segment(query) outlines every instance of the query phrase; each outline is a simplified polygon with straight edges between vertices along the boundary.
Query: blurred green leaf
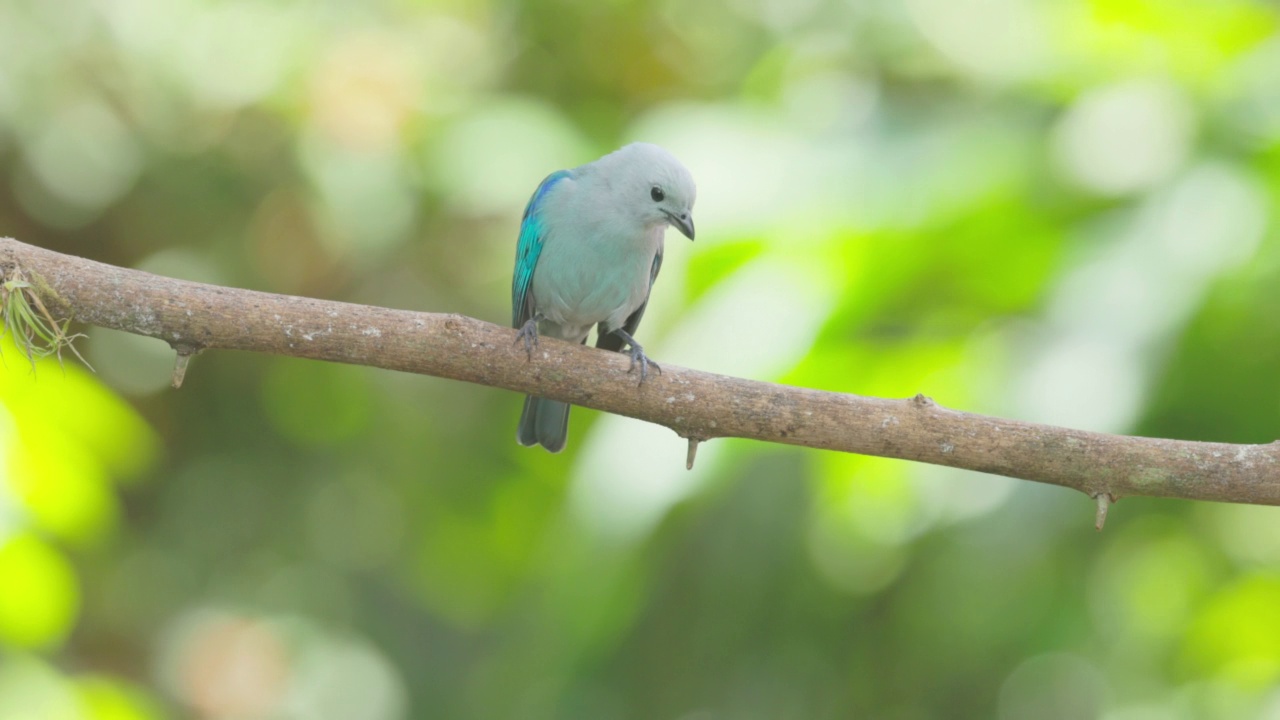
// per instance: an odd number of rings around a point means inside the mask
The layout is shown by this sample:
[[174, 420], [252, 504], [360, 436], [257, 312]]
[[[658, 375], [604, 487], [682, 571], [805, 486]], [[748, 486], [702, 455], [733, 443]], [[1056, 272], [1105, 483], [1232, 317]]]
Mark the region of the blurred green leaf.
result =
[[58, 551], [33, 536], [24, 534], [11, 536], [0, 542], [0, 585], [12, 591], [0, 594], [0, 644], [28, 648], [42, 648], [53, 647], [68, 635], [78, 616], [81, 601], [79, 584], [69, 563]]

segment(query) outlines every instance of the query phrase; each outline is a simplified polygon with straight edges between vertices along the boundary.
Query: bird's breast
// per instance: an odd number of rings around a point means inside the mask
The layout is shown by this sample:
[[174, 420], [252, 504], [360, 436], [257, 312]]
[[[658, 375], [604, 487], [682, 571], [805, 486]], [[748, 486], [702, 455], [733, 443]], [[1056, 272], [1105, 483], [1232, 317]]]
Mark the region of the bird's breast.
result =
[[533, 289], [535, 309], [549, 320], [566, 328], [567, 339], [580, 339], [595, 324], [603, 322], [610, 329], [621, 327], [627, 317], [642, 305], [648, 297], [652, 262], [662, 243], [662, 228], [628, 236], [608, 232], [608, 228], [582, 228], [581, 232], [549, 237], [534, 272]]

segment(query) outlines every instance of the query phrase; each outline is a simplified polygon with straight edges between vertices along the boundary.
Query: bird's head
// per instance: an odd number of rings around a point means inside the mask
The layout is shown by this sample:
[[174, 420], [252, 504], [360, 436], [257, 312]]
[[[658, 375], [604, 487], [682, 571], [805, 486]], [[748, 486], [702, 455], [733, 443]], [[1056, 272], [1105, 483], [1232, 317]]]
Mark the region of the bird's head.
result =
[[656, 145], [645, 143], [632, 143], [601, 159], [612, 170], [616, 170], [619, 177], [615, 189], [623, 194], [623, 201], [636, 210], [641, 221], [646, 225], [670, 224], [691, 240], [695, 237], [692, 210], [696, 195], [696, 189], [691, 174], [671, 153]]

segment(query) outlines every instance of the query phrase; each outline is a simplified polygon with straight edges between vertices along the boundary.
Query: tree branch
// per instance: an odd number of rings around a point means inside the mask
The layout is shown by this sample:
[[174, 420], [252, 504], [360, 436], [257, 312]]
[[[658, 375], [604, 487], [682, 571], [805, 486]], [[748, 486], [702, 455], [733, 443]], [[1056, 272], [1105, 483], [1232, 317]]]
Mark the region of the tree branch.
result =
[[0, 237], [0, 271], [7, 280], [20, 270], [52, 313], [82, 322], [166, 340], [185, 358], [204, 349], [233, 349], [371, 366], [454, 379], [546, 397], [660, 424], [693, 441], [733, 437], [918, 461], [1070, 487], [1099, 500], [1099, 526], [1108, 502], [1127, 495], [1280, 505], [1280, 442], [1263, 445], [1235, 445], [1109, 435], [965, 413], [942, 408], [923, 395], [903, 400], [880, 399], [779, 385], [701, 372], [663, 362], [663, 371], [638, 387], [626, 356], [545, 338], [529, 362], [512, 329], [459, 315], [415, 312], [220, 287], [168, 278], [56, 253]]

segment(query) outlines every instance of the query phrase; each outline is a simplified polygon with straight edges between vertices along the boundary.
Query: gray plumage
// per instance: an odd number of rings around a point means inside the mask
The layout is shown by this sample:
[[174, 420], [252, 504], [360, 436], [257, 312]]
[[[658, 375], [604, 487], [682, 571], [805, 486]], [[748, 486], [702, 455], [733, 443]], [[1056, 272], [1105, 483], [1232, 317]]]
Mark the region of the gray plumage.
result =
[[[694, 233], [692, 210], [696, 192], [691, 174], [672, 154], [655, 145], [636, 142], [579, 168], [553, 173], [540, 185], [527, 206], [521, 228], [513, 284], [513, 322], [528, 346], [539, 334], [584, 344], [593, 325], [598, 331], [597, 347], [619, 351], [629, 344], [633, 365], [639, 362], [642, 383], [650, 362], [633, 338], [661, 264], [666, 226], [673, 225], [692, 240]], [[522, 445], [540, 444], [555, 453], [564, 447], [569, 405], [529, 396], [522, 412], [517, 438]]]

